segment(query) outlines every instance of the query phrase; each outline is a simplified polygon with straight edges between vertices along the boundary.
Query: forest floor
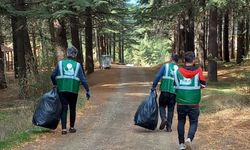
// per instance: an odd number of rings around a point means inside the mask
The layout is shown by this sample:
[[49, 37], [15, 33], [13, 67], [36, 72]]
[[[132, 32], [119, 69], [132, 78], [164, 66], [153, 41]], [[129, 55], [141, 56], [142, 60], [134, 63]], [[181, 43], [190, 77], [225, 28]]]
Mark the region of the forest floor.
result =
[[[83, 109], [79, 110], [76, 123], [77, 133], [63, 136], [60, 133], [60, 125], [56, 131], [51, 131], [36, 137], [32, 140], [16, 147], [13, 149], [22, 149], [26, 150], [41, 149], [69, 149], [103, 150], [120, 149], [163, 150], [161, 149], [172, 150], [178, 148], [177, 128], [177, 115], [175, 114], [173, 122], [173, 132], [169, 133], [159, 130], [149, 131], [133, 125], [133, 117], [136, 110], [141, 101], [149, 94], [150, 88], [155, 74], [159, 67], [149, 68], [128, 67], [124, 66], [114, 65], [110, 70], [98, 70], [87, 78], [91, 87], [92, 95], [90, 102], [87, 103]], [[218, 73], [220, 83], [208, 83], [208, 88], [203, 91], [203, 96], [199, 126], [194, 142], [194, 149], [199, 150], [204, 150], [223, 149], [227, 150], [240, 149], [250, 149], [250, 133], [249, 129], [250, 121], [250, 102], [249, 95], [250, 91], [248, 83], [250, 82], [249, 76], [250, 72], [249, 64], [240, 66], [222, 64]], [[11, 90], [10, 89], [0, 93], [0, 113], [8, 104], [21, 106], [19, 102], [13, 97], [8, 100], [7, 96]], [[14, 97], [15, 92], [12, 91]], [[84, 94], [79, 95], [84, 97]]]

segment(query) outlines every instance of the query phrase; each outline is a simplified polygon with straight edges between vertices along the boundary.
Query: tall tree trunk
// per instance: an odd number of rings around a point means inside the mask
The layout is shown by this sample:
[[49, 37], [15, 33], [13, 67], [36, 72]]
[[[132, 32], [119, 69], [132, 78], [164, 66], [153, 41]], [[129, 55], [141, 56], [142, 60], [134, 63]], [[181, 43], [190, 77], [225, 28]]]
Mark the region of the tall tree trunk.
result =
[[222, 46], [222, 32], [223, 20], [223, 16], [222, 11], [218, 11], [218, 58], [219, 60], [223, 60], [223, 56], [222, 55], [223, 51]]
[[124, 32], [122, 35], [122, 41], [121, 45], [122, 43], [121, 48], [121, 63], [124, 64], [125, 64], [124, 57], [124, 52], [125, 48], [123, 47], [125, 47], [124, 43], [125, 45], [124, 40]]
[[206, 70], [206, 42], [205, 38], [206, 34], [205, 36], [206, 31], [205, 27], [206, 23], [206, 15], [205, 4], [205, 0], [201, 0], [200, 3], [200, 4], [202, 8], [202, 14], [200, 14], [204, 17], [202, 17], [202, 21], [199, 24], [199, 31], [198, 29], [199, 34], [198, 39], [199, 37], [198, 46], [199, 46], [200, 62], [203, 67], [204, 70]]
[[185, 46], [185, 28], [184, 17], [181, 17], [180, 21], [179, 19], [179, 25], [180, 23], [179, 28], [179, 32], [178, 30], [179, 34], [179, 42], [178, 40], [179, 44], [179, 48], [178, 53], [183, 63], [184, 61], [183, 62], [184, 58]]
[[109, 39], [109, 54], [111, 57], [112, 53], [112, 36], [110, 36]]
[[38, 70], [37, 65], [36, 63], [34, 54], [33, 54], [31, 46], [30, 41], [27, 25], [27, 21], [25, 17], [24, 32], [24, 49], [26, 52], [25, 54], [27, 65], [28, 70], [32, 73], [33, 73], [33, 75], [37, 81], [38, 75]]
[[229, 14], [227, 13], [229, 13], [228, 9], [224, 15], [224, 29], [223, 40], [224, 60], [226, 62], [230, 62], [229, 51]]
[[185, 39], [185, 51], [193, 51], [195, 50], [194, 39], [194, 12], [193, 7], [192, 0], [189, 0], [190, 4], [185, 18], [185, 36], [186, 34]]
[[209, 56], [208, 61], [208, 80], [211, 81], [217, 81], [217, 63], [216, 59], [218, 58], [218, 53], [217, 36], [217, 8], [214, 7], [210, 9], [209, 27], [208, 47]]
[[70, 19], [71, 35], [72, 41], [72, 45], [76, 47], [78, 51], [77, 60], [81, 65], [81, 66], [83, 70], [83, 53], [81, 47], [79, 32], [79, 18], [76, 16], [71, 16]]
[[[27, 78], [26, 69], [25, 48], [25, 44], [23, 44], [27, 41], [25, 41], [26, 35], [25, 31], [26, 25], [26, 18], [22, 16], [17, 16], [11, 21], [16, 21], [12, 23], [13, 27], [13, 44], [15, 49], [16, 47], [16, 50], [14, 50], [16, 53], [17, 57], [18, 71], [17, 69], [18, 73], [19, 89], [20, 87], [19, 93], [19, 97], [21, 98], [25, 98], [27, 95], [27, 81], [26, 76]], [[24, 0], [14, 0], [13, 3], [15, 9], [19, 11], [24, 11], [24, 9], [25, 5]]]
[[113, 62], [117, 61], [116, 60], [116, 33], [113, 33]]
[[244, 20], [245, 19], [241, 18], [238, 23], [238, 27], [237, 38], [237, 54], [236, 63], [238, 64], [242, 62], [243, 61], [244, 51], [244, 47], [245, 49], [244, 45], [245, 37], [244, 39], [245, 24]]
[[101, 55], [105, 55], [106, 53], [105, 43], [105, 39], [104, 35], [101, 35], [100, 37], [101, 51]]
[[4, 59], [5, 61], [4, 57], [4, 53], [1, 48], [1, 46], [4, 42], [3, 37], [1, 31], [0, 32], [0, 89], [4, 89], [7, 88], [7, 84], [5, 76], [5, 67], [4, 63], [5, 65]]
[[38, 58], [37, 60], [38, 54], [37, 56], [36, 42], [35, 28], [33, 25], [32, 30], [32, 45], [33, 49], [34, 59], [35, 62], [38, 66], [38, 60], [37, 62]]
[[249, 14], [246, 19], [246, 29], [245, 36], [246, 40], [245, 38], [246, 43], [245, 41], [246, 46], [245, 47], [245, 51], [244, 56], [247, 56], [249, 52], [249, 22], [250, 18], [249, 20]]
[[231, 44], [231, 59], [235, 59], [235, 20], [234, 13], [232, 10], [232, 29]]
[[[250, 45], [249, 40], [250, 40], [249, 37], [250, 36], [249, 33], [249, 29], [250, 25], [249, 27], [250, 16], [249, 12], [248, 12], [245, 17], [246, 17], [246, 27], [245, 38], [246, 40], [245, 45], [246, 43], [245, 49], [245, 53], [244, 53], [247, 58], [249, 51], [249, 43]], [[246, 0], [246, 5], [249, 6], [250, 5], [249, 1], [250, 2], [249, 0]]]
[[49, 28], [49, 30], [51, 38], [50, 37], [51, 41], [50, 40], [51, 44], [50, 42], [51, 49], [51, 53], [52, 51], [54, 56], [53, 58], [55, 58], [53, 60], [53, 64], [56, 65], [57, 61], [57, 56], [56, 45], [56, 41], [55, 28], [53, 20], [49, 19], [51, 20], [48, 20]]
[[57, 59], [58, 61], [64, 58], [65, 57], [65, 53], [67, 48], [67, 38], [65, 24], [63, 20], [63, 19], [59, 20], [54, 20], [55, 36], [55, 42], [57, 55]]
[[122, 44], [121, 33], [119, 33], [119, 63], [122, 63]]
[[18, 64], [17, 55], [18, 57], [17, 52], [17, 40], [16, 42], [17, 38], [17, 29], [16, 31], [17, 27], [17, 23], [18, 19], [16, 16], [11, 16], [11, 20], [12, 32], [13, 45], [14, 57], [14, 72], [16, 80], [18, 77]]
[[86, 66], [87, 74], [90, 74], [94, 72], [93, 54], [93, 45], [92, 36], [93, 32], [92, 34], [93, 29], [92, 20], [92, 11], [91, 7], [86, 7], [86, 11], [85, 9], [86, 14], [85, 29], [85, 35], [86, 51]]
[[95, 33], [95, 38], [96, 52], [96, 58], [99, 62], [100, 58], [100, 45], [99, 38], [99, 34], [97, 30], [98, 29], [94, 29]]

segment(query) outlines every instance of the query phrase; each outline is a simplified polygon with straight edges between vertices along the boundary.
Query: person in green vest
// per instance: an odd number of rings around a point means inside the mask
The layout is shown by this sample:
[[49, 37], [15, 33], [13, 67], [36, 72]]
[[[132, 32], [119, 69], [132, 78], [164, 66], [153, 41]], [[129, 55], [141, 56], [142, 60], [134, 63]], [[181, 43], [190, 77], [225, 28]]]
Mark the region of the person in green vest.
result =
[[[171, 129], [174, 112], [174, 108], [176, 103], [175, 97], [176, 99], [174, 84], [174, 71], [178, 69], [178, 66], [176, 65], [178, 61], [178, 55], [176, 54], [172, 54], [171, 58], [171, 62], [163, 65], [158, 72], [153, 82], [152, 89], [150, 90], [155, 90], [160, 79], [161, 79], [161, 83], [160, 88], [161, 93], [159, 99], [159, 106], [160, 116], [162, 121], [160, 125], [159, 129], [162, 130], [166, 127], [166, 131], [168, 132], [172, 132], [172, 127]], [[166, 115], [166, 107], [168, 107], [168, 111]]]
[[[178, 127], [177, 125], [179, 144], [179, 149], [182, 150], [190, 150], [192, 149], [191, 144], [193, 140], [198, 127], [198, 120], [200, 112], [199, 108], [199, 104], [201, 99], [201, 89], [206, 87], [206, 83], [201, 67], [195, 65], [195, 56], [194, 52], [190, 51], [185, 53], [185, 62], [184, 66], [175, 71], [175, 75], [174, 76], [175, 80], [177, 109], [178, 119]], [[185, 139], [185, 124], [187, 115], [189, 118], [189, 122], [190, 124], [189, 129], [186, 140]]]
[[68, 107], [69, 105], [70, 113], [70, 125], [69, 132], [71, 133], [75, 133], [76, 131], [75, 127], [76, 111], [76, 106], [80, 84], [82, 84], [86, 91], [86, 96], [88, 100], [90, 97], [90, 91], [85, 76], [84, 71], [79, 63], [75, 61], [78, 51], [75, 47], [69, 47], [71, 48], [67, 48], [67, 59], [66, 59], [59, 61], [51, 76], [51, 78], [53, 85], [57, 87], [58, 92], [62, 106], [61, 122], [62, 126], [62, 134], [67, 134], [67, 130], [66, 126], [67, 122], [67, 115]]

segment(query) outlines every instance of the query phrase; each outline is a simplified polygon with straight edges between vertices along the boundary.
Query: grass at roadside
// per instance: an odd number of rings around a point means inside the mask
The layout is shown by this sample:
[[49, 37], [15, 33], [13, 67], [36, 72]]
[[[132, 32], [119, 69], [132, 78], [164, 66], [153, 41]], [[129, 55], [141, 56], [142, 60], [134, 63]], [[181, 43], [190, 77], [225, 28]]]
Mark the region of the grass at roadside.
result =
[[22, 143], [30, 140], [34, 137], [38, 135], [49, 131], [49, 130], [42, 128], [37, 127], [33, 127], [33, 128], [20, 132], [14, 133], [11, 135], [0, 141], [0, 150], [7, 149], [13, 148], [12, 147]]
[[[43, 133], [50, 131], [47, 129], [33, 126], [31, 121], [32, 119], [33, 111], [29, 109], [26, 108], [25, 110], [18, 110], [4, 111], [0, 111], [0, 128], [1, 132], [0, 145], [0, 150], [3, 150], [10, 149], [21, 144], [25, 142], [27, 142], [35, 138], [39, 135]], [[79, 95], [78, 99], [77, 108], [79, 110], [83, 108], [85, 104], [86, 101], [84, 92], [80, 92]], [[58, 128], [60, 128], [60, 124], [59, 123]]]
[[225, 66], [218, 72], [219, 76], [219, 82], [215, 83], [208, 82], [208, 88], [203, 90], [203, 96], [201, 104], [201, 115], [199, 121], [199, 128], [197, 134], [197, 140], [200, 149], [204, 150], [217, 149], [228, 149], [232, 150], [241, 149], [250, 149], [250, 143], [249, 145], [250, 137], [250, 131], [248, 130], [250, 123], [250, 72], [250, 68], [245, 66], [237, 66], [232, 64], [228, 66]]

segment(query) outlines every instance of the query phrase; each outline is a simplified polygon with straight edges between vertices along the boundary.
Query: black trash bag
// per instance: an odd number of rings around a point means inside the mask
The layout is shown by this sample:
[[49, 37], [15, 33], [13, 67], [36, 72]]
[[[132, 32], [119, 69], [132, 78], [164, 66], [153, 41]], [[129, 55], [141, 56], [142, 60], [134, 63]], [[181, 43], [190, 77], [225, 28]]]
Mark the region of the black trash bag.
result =
[[146, 98], [139, 106], [136, 112], [134, 117], [134, 121], [135, 125], [137, 125], [143, 127], [147, 129], [153, 130], [157, 127], [158, 119], [158, 108], [157, 99], [157, 95], [156, 91], [152, 91], [150, 94], [150, 96], [146, 97]]
[[37, 106], [33, 116], [32, 122], [34, 125], [43, 127], [51, 129], [56, 129], [60, 120], [61, 113], [62, 109], [62, 106], [56, 88], [53, 88], [52, 90], [44, 94], [40, 99]]

